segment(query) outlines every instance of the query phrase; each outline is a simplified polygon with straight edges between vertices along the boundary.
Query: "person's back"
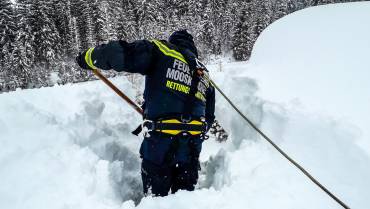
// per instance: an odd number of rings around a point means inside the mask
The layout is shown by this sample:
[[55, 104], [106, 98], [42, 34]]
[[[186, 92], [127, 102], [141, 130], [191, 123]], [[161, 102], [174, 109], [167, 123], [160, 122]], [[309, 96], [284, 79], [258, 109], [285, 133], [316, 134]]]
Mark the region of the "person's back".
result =
[[140, 154], [143, 159], [142, 166], [142, 176], [144, 188], [144, 193], [148, 193], [150, 188], [153, 195], [167, 195], [170, 188], [174, 193], [179, 189], [193, 190], [198, 178], [199, 155], [204, 136], [214, 119], [215, 94], [214, 89], [209, 83], [207, 79], [203, 79], [198, 73], [202, 74], [205, 68], [197, 59], [197, 51], [191, 35], [185, 31], [178, 31], [171, 35], [169, 42], [157, 40], [148, 41], [144, 40], [128, 43], [124, 41], [118, 41], [92, 48], [77, 57], [77, 61], [82, 68], [89, 69], [100, 68], [106, 70], [113, 69], [117, 71], [140, 73], [146, 76], [145, 80], [144, 103], [143, 107], [144, 113], [144, 120], [143, 127], [147, 131], [140, 149]]
[[[173, 116], [174, 115], [180, 115], [184, 114], [185, 106], [189, 97], [192, 79], [192, 71], [183, 56], [180, 60], [176, 58], [171, 59], [167, 56], [164, 56], [157, 51], [156, 61], [153, 67], [158, 70], [153, 71], [150, 75], [146, 77], [146, 86], [144, 94], [144, 98], [146, 102], [145, 113], [149, 119], [160, 117], [167, 115]], [[203, 79], [199, 83], [198, 91], [195, 96], [199, 99], [193, 101], [192, 106], [192, 110], [188, 113], [191, 115], [197, 117], [205, 116], [205, 110], [207, 91], [209, 85], [208, 81]], [[153, 41], [157, 44], [164, 48], [168, 46], [169, 50], [174, 49], [177, 51], [181, 51], [175, 45], [162, 41]], [[194, 58], [190, 55], [187, 60], [191, 59], [195, 63], [195, 56]], [[184, 55], [187, 52], [183, 52]]]

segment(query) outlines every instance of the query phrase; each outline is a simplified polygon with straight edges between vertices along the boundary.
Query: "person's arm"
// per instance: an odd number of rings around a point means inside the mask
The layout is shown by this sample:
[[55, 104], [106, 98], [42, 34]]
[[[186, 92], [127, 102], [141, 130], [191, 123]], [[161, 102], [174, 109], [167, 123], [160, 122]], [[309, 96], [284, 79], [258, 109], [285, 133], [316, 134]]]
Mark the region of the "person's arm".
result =
[[98, 46], [94, 48], [91, 48], [79, 55], [76, 59], [81, 68], [88, 69], [93, 69], [100, 68], [98, 69], [108, 70], [112, 69], [119, 72], [124, 71], [126, 72], [139, 73], [144, 75], [147, 74], [151, 65], [153, 56], [153, 51], [154, 45], [149, 41], [145, 40], [141, 40], [130, 43], [125, 42], [127, 41], [112, 41], [107, 44], [103, 44]]
[[214, 116], [215, 110], [215, 90], [213, 86], [210, 86], [207, 91], [206, 100], [205, 118], [207, 123], [207, 127], [208, 131], [212, 125], [215, 119], [215, 114]]

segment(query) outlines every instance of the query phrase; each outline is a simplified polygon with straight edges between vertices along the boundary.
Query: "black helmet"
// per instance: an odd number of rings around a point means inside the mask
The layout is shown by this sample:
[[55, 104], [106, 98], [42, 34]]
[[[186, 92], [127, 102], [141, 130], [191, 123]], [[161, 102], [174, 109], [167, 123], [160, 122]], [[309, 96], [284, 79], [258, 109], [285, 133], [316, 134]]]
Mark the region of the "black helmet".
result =
[[188, 49], [191, 51], [198, 57], [198, 53], [193, 40], [193, 36], [185, 30], [181, 30], [173, 32], [169, 38], [169, 42], [179, 47], [186, 48], [184, 49]]

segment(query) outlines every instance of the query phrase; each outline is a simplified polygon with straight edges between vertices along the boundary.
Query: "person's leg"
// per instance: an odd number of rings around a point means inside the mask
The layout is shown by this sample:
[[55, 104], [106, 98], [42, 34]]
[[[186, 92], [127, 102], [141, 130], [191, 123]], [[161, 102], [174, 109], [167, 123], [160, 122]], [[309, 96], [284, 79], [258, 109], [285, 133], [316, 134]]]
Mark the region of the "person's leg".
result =
[[173, 171], [171, 192], [174, 193], [179, 190], [183, 190], [192, 191], [194, 190], [198, 180], [198, 172], [200, 169], [199, 160], [199, 156], [203, 140], [199, 138], [189, 138], [187, 142], [187, 162], [180, 162], [175, 166]]
[[173, 193], [177, 192], [179, 190], [183, 190], [192, 191], [194, 190], [198, 180], [198, 165], [195, 165], [195, 163], [179, 163], [174, 169], [172, 180], [172, 184], [171, 191]]
[[144, 195], [165, 196], [167, 196], [172, 184], [172, 175], [171, 168], [169, 167], [161, 167], [154, 164], [146, 160], [143, 160], [142, 163], [141, 176], [142, 174], [143, 187]]

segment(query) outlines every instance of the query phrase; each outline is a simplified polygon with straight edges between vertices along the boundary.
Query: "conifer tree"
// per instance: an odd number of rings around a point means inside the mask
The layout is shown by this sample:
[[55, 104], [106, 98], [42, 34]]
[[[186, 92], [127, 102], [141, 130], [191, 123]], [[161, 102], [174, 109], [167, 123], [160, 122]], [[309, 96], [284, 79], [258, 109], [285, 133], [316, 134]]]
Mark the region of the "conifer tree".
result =
[[18, 21], [16, 27], [17, 32], [16, 33], [14, 46], [13, 53], [13, 68], [9, 73], [12, 75], [13, 79], [12, 79], [16, 86], [22, 88], [27, 88], [30, 82], [31, 78], [31, 68], [35, 60], [34, 43], [35, 38], [32, 33], [31, 23], [31, 10], [30, 12], [31, 4], [31, 0], [17, 0], [16, 18]]
[[0, 0], [0, 49], [1, 47], [0, 56], [0, 69], [1, 67], [4, 72], [8, 65], [10, 65], [11, 61], [10, 55], [12, 52], [13, 45], [15, 33], [15, 25], [14, 18], [15, 20], [14, 11], [12, 5], [12, 3], [8, 0]]
[[136, 16], [136, 12], [137, 8], [135, 0], [109, 0], [109, 8], [108, 10], [110, 14], [107, 21], [111, 24], [111, 28], [109, 31], [109, 40], [116, 39], [121, 39], [131, 41], [137, 38], [138, 36]]
[[109, 37], [109, 31], [112, 30], [112, 26], [110, 22], [108, 22], [109, 18], [108, 10], [109, 6], [108, 2], [105, 0], [96, 0], [92, 2], [92, 9], [93, 13], [92, 14], [94, 29], [94, 34], [96, 34], [96, 44], [101, 44], [107, 41]]
[[37, 62], [46, 63], [45, 68], [46, 67], [57, 58], [61, 57], [60, 56], [61, 48], [59, 42], [60, 39], [59, 34], [54, 23], [48, 14], [52, 9], [52, 7], [48, 0], [40, 0], [36, 1], [32, 1], [30, 9], [30, 18], [31, 32], [35, 38], [33, 42], [32, 41], [32, 46], [35, 52], [35, 57]]
[[78, 51], [79, 40], [77, 40], [77, 31], [75, 21], [75, 17], [72, 16], [71, 5], [71, 1], [69, 0], [59, 1], [61, 0], [52, 0], [52, 4], [50, 9], [51, 13], [47, 13], [54, 24], [58, 34], [59, 34], [58, 40], [59, 44], [58, 49], [60, 55], [63, 59], [74, 56]]
[[158, 29], [161, 28], [161, 23], [165, 18], [163, 17], [164, 13], [165, 12], [159, 12], [164, 8], [161, 5], [159, 0], [143, 0], [140, 4], [136, 5], [137, 10], [135, 11], [136, 15], [136, 22], [138, 29], [138, 34], [140, 39], [152, 39], [157, 37]]
[[274, 7], [274, 11], [273, 18], [275, 20], [279, 19], [284, 16], [288, 14], [288, 2], [285, 0], [276, 0]]
[[79, 50], [84, 50], [84, 49], [92, 47], [96, 45], [96, 35], [94, 32], [93, 11], [91, 1], [85, 0], [71, 0], [71, 5], [72, 13], [76, 18], [77, 31], [79, 35], [80, 41], [81, 41]]

